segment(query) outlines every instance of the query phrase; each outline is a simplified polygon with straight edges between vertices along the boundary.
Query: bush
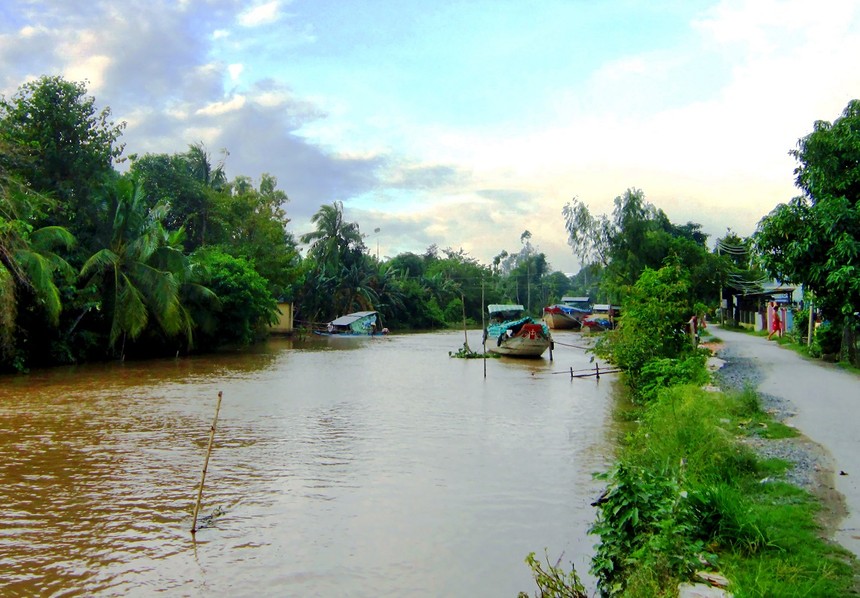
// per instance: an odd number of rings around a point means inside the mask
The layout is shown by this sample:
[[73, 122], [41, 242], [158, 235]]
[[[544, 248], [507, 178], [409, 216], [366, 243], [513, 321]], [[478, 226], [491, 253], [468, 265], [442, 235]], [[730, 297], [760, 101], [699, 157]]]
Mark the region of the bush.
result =
[[841, 330], [828, 321], [821, 324], [816, 330], [814, 334], [813, 344], [815, 345], [820, 355], [829, 354], [838, 354], [842, 343], [842, 330]]
[[638, 397], [644, 401], [650, 401], [656, 399], [661, 390], [672, 386], [693, 384], [698, 385], [705, 385], [709, 380], [709, 375], [705, 366], [708, 353], [701, 351], [693, 355], [683, 358], [664, 358], [651, 360], [645, 363], [640, 373], [638, 388]]
[[683, 578], [694, 570], [698, 562], [697, 557], [704, 547], [702, 542], [693, 540], [693, 513], [677, 471], [651, 469], [622, 461], [604, 478], [610, 480], [607, 489], [600, 499], [598, 517], [589, 532], [600, 536], [601, 541], [593, 558], [591, 571], [597, 578], [601, 595], [610, 597], [626, 595], [629, 578], [636, 571], [650, 571], [648, 586], [665, 587], [672, 585], [669, 580]]
[[693, 312], [688, 279], [677, 265], [669, 265], [657, 270], [646, 269], [632, 289], [624, 305], [624, 315], [617, 328], [599, 341], [595, 348], [595, 352], [624, 370], [629, 384], [635, 395], [640, 397], [643, 383], [653, 386], [661, 371], [672, 367], [667, 362], [650, 368], [648, 374], [643, 374], [650, 361], [682, 358], [692, 350], [686, 330], [686, 323]]
[[247, 345], [263, 334], [267, 325], [277, 322], [277, 302], [268, 290], [268, 282], [254, 270], [253, 265], [243, 259], [233, 257], [218, 250], [207, 249], [196, 252], [192, 257], [193, 265], [199, 269], [202, 284], [212, 290], [219, 299], [220, 311], [198, 305], [193, 314], [200, 331], [197, 336], [198, 344], [217, 346], [229, 344]]

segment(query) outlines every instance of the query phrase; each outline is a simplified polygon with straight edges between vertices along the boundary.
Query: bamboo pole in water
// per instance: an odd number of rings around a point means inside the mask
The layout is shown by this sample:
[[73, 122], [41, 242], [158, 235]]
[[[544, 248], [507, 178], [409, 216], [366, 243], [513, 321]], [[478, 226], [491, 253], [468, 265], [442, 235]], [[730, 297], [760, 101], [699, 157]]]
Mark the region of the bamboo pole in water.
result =
[[196, 525], [202, 497], [202, 493], [213, 444], [216, 427], [222, 399], [222, 392], [219, 390], [215, 416], [210, 429], [210, 436], [200, 484], [198, 490], [197, 500], [194, 511], [191, 533], [195, 534], [197, 529]]
[[483, 375], [486, 380], [487, 374], [486, 342], [487, 328], [485, 320], [484, 303], [485, 299], [484, 292], [484, 282], [482, 278], [481, 288], [482, 290], [481, 306], [482, 322], [482, 348], [483, 370]]
[[472, 352], [468, 344], [467, 324], [465, 306], [465, 297], [463, 293], [461, 293], [462, 318], [463, 322], [464, 332], [464, 347], [467, 352]]

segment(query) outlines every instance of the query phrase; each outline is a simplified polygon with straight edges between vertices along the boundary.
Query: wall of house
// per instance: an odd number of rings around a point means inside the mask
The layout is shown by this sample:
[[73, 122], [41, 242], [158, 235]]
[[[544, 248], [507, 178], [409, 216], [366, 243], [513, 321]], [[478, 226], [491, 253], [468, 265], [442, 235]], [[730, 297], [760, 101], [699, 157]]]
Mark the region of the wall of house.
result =
[[292, 304], [283, 302], [284, 303], [278, 303], [278, 309], [280, 313], [278, 322], [269, 328], [270, 332], [276, 334], [292, 334], [294, 330], [294, 313]]

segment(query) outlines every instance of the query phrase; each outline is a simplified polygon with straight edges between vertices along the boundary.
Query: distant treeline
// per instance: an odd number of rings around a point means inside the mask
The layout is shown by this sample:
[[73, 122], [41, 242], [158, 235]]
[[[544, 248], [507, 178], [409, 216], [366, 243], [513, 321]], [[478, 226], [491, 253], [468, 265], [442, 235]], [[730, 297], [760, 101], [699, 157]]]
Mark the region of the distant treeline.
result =
[[[278, 301], [293, 302], [298, 325], [314, 326], [351, 311], [376, 309], [389, 329], [432, 329], [462, 324], [464, 315], [471, 325], [480, 324], [485, 303], [520, 302], [534, 314], [566, 294], [589, 295], [596, 301], [621, 301], [644, 268], [659, 268], [670, 258], [689, 271], [696, 298], [713, 304], [727, 261], [707, 250], [700, 224], [674, 225], [636, 189], [617, 198], [613, 217], [594, 218], [575, 199], [564, 208], [570, 244], [586, 266], [574, 277], [552, 271], [545, 255], [533, 247], [529, 230], [522, 233], [517, 250], [501, 252], [486, 266], [460, 250], [431, 246], [422, 254], [406, 253], [381, 261], [368, 248], [358, 223], [346, 221], [340, 200], [321, 206], [312, 221], [316, 229], [296, 239], [289, 229], [288, 197], [273, 176], [225, 178], [224, 162], [214, 163], [202, 144], [191, 144], [184, 153], [123, 156], [122, 132], [126, 124], [112, 121], [110, 109], [99, 110], [83, 84], [47, 76], [23, 85], [13, 97], [0, 99], [0, 370], [25, 370], [29, 367], [107, 359], [181, 354], [249, 344], [261, 338], [276, 317]], [[115, 166], [120, 160], [129, 160], [123, 174]], [[304, 257], [298, 250], [299, 241], [309, 247]]]

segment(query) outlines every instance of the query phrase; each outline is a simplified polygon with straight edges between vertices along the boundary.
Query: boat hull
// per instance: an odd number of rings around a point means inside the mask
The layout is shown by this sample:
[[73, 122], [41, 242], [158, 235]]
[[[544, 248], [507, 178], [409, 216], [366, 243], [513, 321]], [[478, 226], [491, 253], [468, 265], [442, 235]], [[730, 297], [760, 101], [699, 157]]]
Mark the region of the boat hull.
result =
[[[510, 334], [506, 331], [501, 332], [496, 338], [496, 342], [488, 347], [489, 352], [501, 355], [516, 357], [525, 357], [536, 358], [541, 356], [551, 345], [551, 337], [541, 324], [527, 323], [520, 326], [515, 333]], [[492, 342], [492, 337], [487, 339]]]
[[495, 346], [488, 347], [489, 352], [505, 356], [538, 358], [550, 347], [550, 341], [546, 339], [535, 340], [525, 339], [518, 337], [512, 337]]
[[580, 320], [573, 316], [562, 312], [558, 313], [548, 312], [544, 312], [544, 320], [550, 329], [556, 329], [560, 330], [571, 329], [577, 330], [581, 328], [582, 324]]

